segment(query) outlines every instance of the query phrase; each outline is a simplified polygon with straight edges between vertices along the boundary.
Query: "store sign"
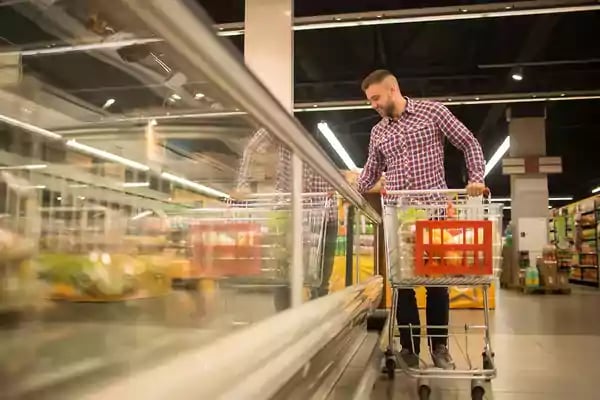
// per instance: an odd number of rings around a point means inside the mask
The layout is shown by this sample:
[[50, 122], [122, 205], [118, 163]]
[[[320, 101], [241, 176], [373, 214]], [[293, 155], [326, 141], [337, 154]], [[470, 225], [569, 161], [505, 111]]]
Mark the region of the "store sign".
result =
[[561, 157], [537, 156], [531, 156], [529, 157], [524, 157], [506, 158], [502, 160], [502, 169], [504, 175], [514, 175], [537, 174], [555, 174], [562, 173], [562, 161]]
[[17, 85], [21, 82], [22, 76], [22, 66], [21, 57], [18, 52], [11, 53], [7, 52], [8, 53], [0, 53], [0, 87], [11, 86]]

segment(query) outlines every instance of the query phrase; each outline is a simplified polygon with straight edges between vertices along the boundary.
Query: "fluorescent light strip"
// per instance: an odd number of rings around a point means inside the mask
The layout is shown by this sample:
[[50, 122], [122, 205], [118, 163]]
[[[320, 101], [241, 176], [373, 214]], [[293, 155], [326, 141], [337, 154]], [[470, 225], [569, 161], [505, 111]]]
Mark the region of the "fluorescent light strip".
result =
[[215, 197], [220, 198], [228, 198], [231, 197], [227, 194], [217, 190], [189, 180], [188, 179], [171, 174], [172, 173], [163, 172], [161, 175], [163, 178], [179, 184], [202, 193]]
[[[571, 201], [575, 199], [571, 196], [566, 196], [562, 197], [549, 197], [548, 201]], [[492, 198], [491, 201], [494, 202], [510, 202], [513, 200], [509, 198]]]
[[157, 38], [138, 38], [134, 39], [113, 41], [107, 40], [101, 42], [66, 46], [60, 46], [49, 48], [42, 48], [29, 50], [2, 52], [0, 54], [19, 54], [22, 56], [30, 56], [51, 55], [96, 50], [100, 50], [118, 48], [136, 45], [154, 43], [163, 41], [163, 39]]
[[[474, 95], [471, 99], [443, 100], [433, 98], [429, 99], [423, 98], [423, 100], [429, 100], [436, 101], [448, 106], [471, 105], [526, 103], [538, 102], [555, 101], [593, 100], [600, 99], [600, 95], [566, 96], [546, 96], [533, 94], [526, 97], [481, 99]], [[354, 104], [336, 105], [324, 105], [322, 106], [317, 103], [311, 106], [300, 104], [295, 108], [294, 112], [311, 112], [334, 111], [346, 111], [353, 110], [370, 109], [371, 106], [358, 101]]]
[[[510, 210], [513, 208], [510, 206], [505, 206], [504, 205], [503, 210]], [[553, 207], [549, 206], [548, 205], [548, 209], [550, 209]]]
[[318, 124], [318, 128], [326, 139], [342, 160], [348, 169], [352, 171], [356, 171], [357, 167], [343, 146], [325, 121]]
[[488, 175], [498, 163], [504, 156], [509, 149], [510, 145], [510, 138], [508, 135], [503, 142], [497, 150], [486, 164], [484, 177]]
[[132, 221], [138, 220], [151, 215], [153, 214], [153, 211], [148, 210], [140, 213], [136, 215], [131, 218]]
[[148, 171], [150, 168], [147, 166], [138, 162], [122, 157], [106, 151], [102, 150], [80, 143], [75, 140], [68, 140], [66, 143], [67, 146], [72, 148], [95, 156], [100, 158], [119, 163], [137, 170], [144, 171]]
[[123, 187], [128, 188], [134, 188], [149, 187], [151, 183], [147, 182], [126, 182], [122, 184]]
[[592, 192], [594, 194], [598, 193], [599, 191], [600, 193], [600, 187], [597, 187], [593, 189]]
[[0, 114], [0, 121], [4, 122], [11, 125], [18, 127], [33, 133], [39, 134], [46, 137], [53, 139], [61, 139], [62, 137], [61, 135], [25, 122], [17, 120], [8, 116]]
[[27, 165], [9, 166], [4, 166], [0, 167], [0, 170], [34, 170], [47, 168], [47, 164], [31, 164]]
[[[385, 12], [377, 13], [369, 13], [369, 17], [360, 20], [360, 14], [334, 15], [322, 16], [323, 22], [301, 22], [305, 20], [315, 19], [314, 17], [298, 18], [293, 28], [296, 31], [342, 28], [362, 26], [367, 26], [397, 24], [462, 20], [538, 15], [592, 11], [599, 10], [600, 5], [561, 6], [555, 7], [520, 9], [515, 9], [514, 5], [498, 4], [490, 11], [475, 11], [479, 8], [462, 7], [453, 9], [461, 11], [435, 15], [402, 16], [384, 18]], [[218, 36], [236, 36], [244, 34], [244, 28], [237, 24], [233, 28], [231, 24], [227, 24], [232, 28], [219, 27]]]

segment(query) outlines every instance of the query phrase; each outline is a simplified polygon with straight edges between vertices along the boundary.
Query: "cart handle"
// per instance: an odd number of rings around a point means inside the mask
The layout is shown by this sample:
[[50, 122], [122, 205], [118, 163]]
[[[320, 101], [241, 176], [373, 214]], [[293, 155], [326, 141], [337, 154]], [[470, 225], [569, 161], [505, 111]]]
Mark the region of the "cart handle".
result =
[[[419, 190], [391, 190], [381, 189], [381, 195], [405, 195], [428, 194], [467, 194], [467, 188], [462, 188], [460, 189], [441, 189]], [[483, 195], [485, 197], [491, 197], [491, 191], [487, 186], [484, 190]]]

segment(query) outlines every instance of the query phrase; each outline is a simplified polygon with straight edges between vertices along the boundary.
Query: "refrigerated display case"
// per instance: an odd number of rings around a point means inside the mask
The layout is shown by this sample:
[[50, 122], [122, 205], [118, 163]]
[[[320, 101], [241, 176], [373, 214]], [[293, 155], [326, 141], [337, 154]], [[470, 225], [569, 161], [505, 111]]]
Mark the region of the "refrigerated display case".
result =
[[[276, 306], [278, 293], [289, 297], [291, 269], [298, 267], [288, 259], [285, 266], [264, 263], [267, 246], [285, 248], [290, 259], [290, 241], [303, 244], [305, 231], [294, 228], [269, 242], [263, 240], [282, 214], [291, 222], [292, 206], [276, 188], [277, 150], [253, 159], [250, 166], [250, 195], [274, 196], [273, 210], [245, 223], [243, 236], [239, 222], [244, 218], [231, 202], [237, 186], [238, 166], [250, 137], [262, 127], [273, 136], [273, 146], [301, 156], [305, 168], [324, 181], [362, 215], [377, 222], [378, 217], [359, 194], [353, 190], [300, 124], [289, 115], [240, 62], [235, 49], [224, 38], [217, 38], [202, 13], [192, 2], [117, 0], [111, 2], [62, 0], [51, 2], [26, 1], [3, 4], [0, 10], [0, 33], [5, 42], [0, 53], [0, 207], [0, 254], [2, 261], [0, 304], [0, 378], [3, 398], [85, 398], [91, 391], [169, 360], [186, 351], [193, 351], [241, 328], [267, 319], [282, 310]], [[198, 215], [208, 212], [227, 223], [229, 232], [216, 238], [200, 234], [204, 223]], [[278, 274], [278, 285], [247, 285], [258, 275]], [[189, 22], [184, 33], [173, 24], [183, 14]], [[235, 258], [246, 260], [246, 269], [230, 262]], [[303, 194], [294, 192], [285, 194], [292, 199]], [[308, 288], [310, 275], [299, 284]]]

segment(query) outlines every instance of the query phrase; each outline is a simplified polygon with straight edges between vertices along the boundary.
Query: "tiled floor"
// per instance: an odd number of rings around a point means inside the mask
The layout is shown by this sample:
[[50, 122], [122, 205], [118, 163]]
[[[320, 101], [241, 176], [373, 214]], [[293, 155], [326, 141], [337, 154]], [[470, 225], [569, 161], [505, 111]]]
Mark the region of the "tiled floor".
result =
[[[600, 398], [600, 291], [581, 289], [577, 289], [570, 295], [523, 295], [508, 291], [501, 291], [496, 311], [492, 315], [492, 341], [496, 356], [498, 376], [487, 390], [486, 398], [500, 400], [555, 400], [562, 399], [583, 400]], [[416, 399], [416, 382], [399, 373], [394, 382], [382, 378], [376, 385], [372, 396], [373, 400], [388, 399]], [[431, 399], [470, 399], [469, 382], [433, 382]], [[470, 311], [453, 311], [450, 323], [481, 322], [481, 312]], [[469, 354], [480, 355], [480, 341], [471, 340]], [[453, 353], [457, 362], [461, 362], [460, 350], [453, 345]]]

